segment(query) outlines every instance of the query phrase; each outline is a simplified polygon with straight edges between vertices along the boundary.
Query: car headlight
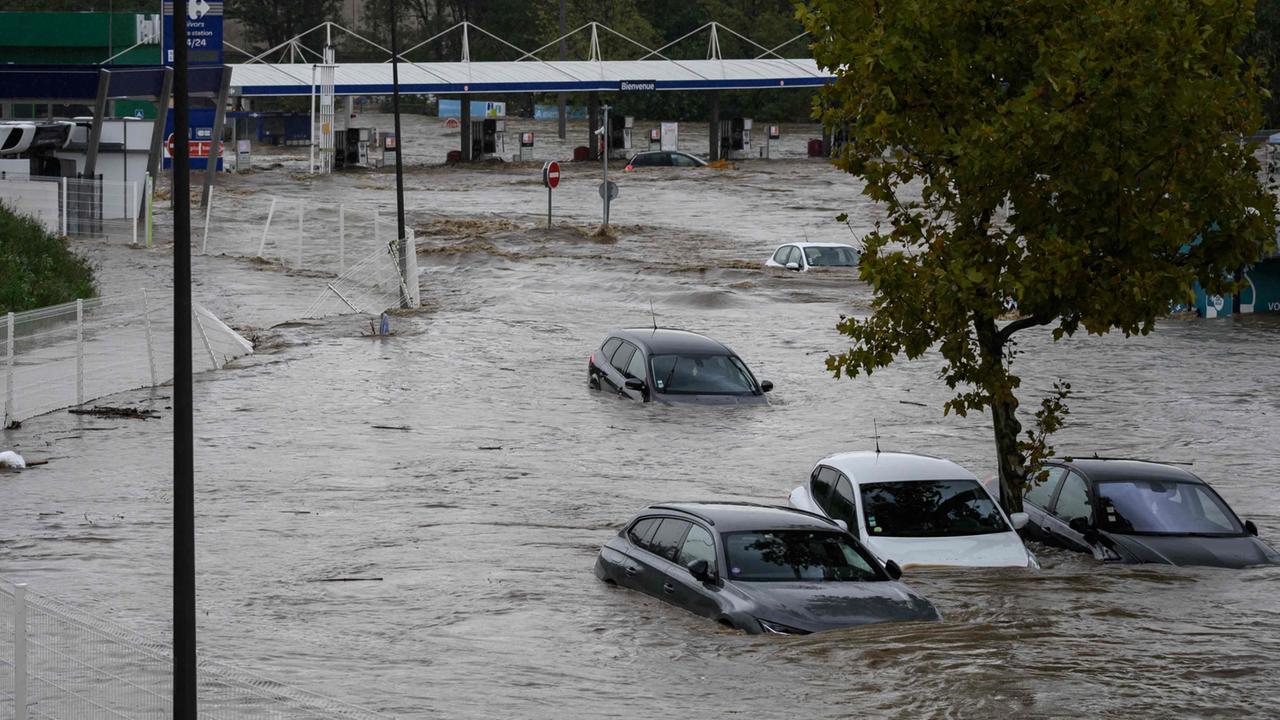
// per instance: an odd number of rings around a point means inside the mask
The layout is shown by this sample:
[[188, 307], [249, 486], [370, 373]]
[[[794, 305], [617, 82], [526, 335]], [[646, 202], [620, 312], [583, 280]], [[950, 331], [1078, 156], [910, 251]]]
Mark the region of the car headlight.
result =
[[756, 619], [765, 634], [794, 635], [803, 635], [810, 634], [809, 631], [802, 630], [779, 623], [756, 618]]

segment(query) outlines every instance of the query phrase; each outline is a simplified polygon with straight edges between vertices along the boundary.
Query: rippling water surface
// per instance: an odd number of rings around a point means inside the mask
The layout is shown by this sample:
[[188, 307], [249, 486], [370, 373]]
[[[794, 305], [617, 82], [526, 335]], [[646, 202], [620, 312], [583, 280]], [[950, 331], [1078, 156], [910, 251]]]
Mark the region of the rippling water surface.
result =
[[[397, 319], [394, 339], [362, 339], [358, 318], [301, 322], [259, 331], [275, 348], [196, 383], [199, 636], [204, 653], [398, 716], [577, 718], [686, 716], [815, 717], [1276, 717], [1280, 712], [1280, 570], [1100, 566], [1089, 558], [1037, 546], [1043, 571], [917, 571], [904, 578], [939, 605], [944, 623], [873, 626], [798, 638], [750, 637], [594, 579], [591, 570], [598, 547], [641, 506], [659, 500], [723, 498], [781, 503], [823, 454], [870, 446], [874, 418], [883, 448], [946, 455], [987, 478], [995, 473], [989, 420], [942, 417], [936, 357], [894, 366], [865, 379], [835, 381], [823, 370], [824, 357], [844, 346], [832, 327], [841, 313], [866, 313], [870, 290], [844, 273], [800, 275], [758, 268], [775, 244], [802, 230], [825, 240], [851, 237], [830, 216], [848, 208], [860, 233], [878, 216], [858, 198], [856, 181], [821, 165], [793, 159], [700, 176], [657, 171], [624, 177], [617, 241], [601, 241], [574, 227], [535, 229], [543, 191], [519, 169], [410, 173], [411, 215], [422, 229], [422, 289], [431, 311]], [[1188, 461], [1273, 543], [1280, 540], [1280, 324], [1274, 316], [1239, 320], [1164, 320], [1148, 338], [1080, 337], [1053, 344], [1044, 334], [1024, 333], [1019, 360], [1028, 406], [1062, 376], [1076, 389], [1060, 451]], [[50, 464], [0, 478], [0, 573], [141, 630], [164, 633], [169, 610], [170, 422], [164, 388], [153, 401], [165, 418], [145, 423], [48, 415], [2, 437]], [[585, 359], [611, 326], [648, 324], [651, 299], [662, 324], [706, 332], [726, 342], [776, 388], [770, 407], [712, 408], [642, 406], [586, 390]], [[196, 263], [207, 304], [242, 325], [266, 326], [264, 306], [296, 309], [299, 281], [213, 257]], [[384, 176], [341, 176], [307, 183], [311, 194], [386, 200]], [[597, 211], [581, 187], [564, 195], [566, 223], [582, 225]], [[247, 193], [278, 187], [284, 176], [263, 172], [229, 181]], [[487, 219], [462, 229], [426, 217], [464, 213]], [[104, 266], [138, 268], [114, 249], [99, 248]], [[469, 189], [450, 204], [440, 199], [451, 184]]]

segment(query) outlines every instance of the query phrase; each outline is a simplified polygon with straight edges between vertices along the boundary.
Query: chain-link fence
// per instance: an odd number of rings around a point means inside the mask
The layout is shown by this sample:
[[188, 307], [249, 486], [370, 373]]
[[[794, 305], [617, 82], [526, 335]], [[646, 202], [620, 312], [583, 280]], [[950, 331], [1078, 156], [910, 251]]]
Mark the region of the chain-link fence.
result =
[[[0, 718], [43, 720], [142, 720], [172, 717], [172, 655], [167, 645], [17, 585], [0, 579]], [[197, 666], [199, 718], [211, 720], [387, 720], [386, 716], [201, 658]]]
[[[84, 300], [24, 312], [0, 315], [0, 379], [5, 425], [123, 391], [167, 383], [173, 378], [173, 305], [171, 293], [152, 293], [142, 290], [132, 294]], [[251, 344], [204, 308], [193, 304], [192, 340], [192, 365], [195, 372], [219, 369], [231, 360], [252, 352]]]
[[49, 233], [76, 238], [102, 238], [148, 244], [152, 229], [150, 183], [146, 177], [133, 181], [111, 181], [98, 178], [78, 178], [0, 175], [0, 203], [19, 214], [33, 216]]
[[[326, 282], [324, 289], [303, 315], [314, 318], [355, 313], [378, 315], [385, 310], [401, 306], [402, 300], [407, 298], [408, 307], [417, 308], [420, 304], [415, 237], [412, 228], [406, 228], [405, 257], [406, 269], [402, 276], [399, 257], [398, 228], [394, 221], [376, 220], [377, 235], [386, 240], [383, 244], [365, 255], [336, 277]], [[412, 282], [405, 282], [405, 277], [412, 278]]]

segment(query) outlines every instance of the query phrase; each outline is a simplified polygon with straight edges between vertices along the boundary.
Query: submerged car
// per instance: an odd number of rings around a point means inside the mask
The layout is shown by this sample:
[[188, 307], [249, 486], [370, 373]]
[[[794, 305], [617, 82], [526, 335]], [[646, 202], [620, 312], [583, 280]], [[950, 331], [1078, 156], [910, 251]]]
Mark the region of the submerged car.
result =
[[652, 505], [643, 510], [600, 550], [594, 574], [606, 583], [643, 592], [719, 623], [751, 633], [800, 634], [886, 621], [929, 621], [941, 619], [931, 602], [898, 581], [902, 571], [893, 563], [882, 564], [848, 533], [829, 520], [789, 508], [730, 502], [683, 502]]
[[1047, 478], [1032, 485], [1024, 495], [1024, 507], [1031, 519], [1023, 530], [1029, 538], [1071, 550], [1089, 553], [1099, 560], [1122, 563], [1150, 563], [1238, 568], [1256, 565], [1280, 564], [1280, 553], [1257, 537], [1257, 527], [1251, 522], [1242, 522], [1222, 498], [1201, 478], [1182, 468], [1149, 461], [1110, 459], [1077, 459], [1046, 464]]
[[646, 151], [634, 155], [629, 161], [626, 167], [628, 171], [642, 167], [705, 167], [708, 163], [704, 160], [691, 154], [678, 151]]
[[777, 248], [766, 262], [767, 267], [784, 268], [802, 272], [819, 267], [857, 267], [861, 254], [851, 245], [835, 243], [797, 242], [783, 245]]
[[768, 404], [764, 394], [774, 389], [770, 381], [758, 382], [743, 361], [728, 347], [708, 337], [687, 331], [663, 328], [613, 329], [598, 349], [590, 355], [588, 363], [588, 387], [603, 390], [645, 402], [655, 401], [664, 403], [695, 402], [707, 404]]
[[833, 519], [849, 529], [882, 561], [894, 560], [903, 567], [918, 566], [1040, 567], [1033, 554], [1026, 548], [1016, 531], [1028, 521], [1026, 513], [1005, 514], [997, 501], [973, 474], [950, 460], [910, 453], [858, 451], [836, 454], [818, 461], [808, 482], [792, 491], [789, 499], [791, 506]]

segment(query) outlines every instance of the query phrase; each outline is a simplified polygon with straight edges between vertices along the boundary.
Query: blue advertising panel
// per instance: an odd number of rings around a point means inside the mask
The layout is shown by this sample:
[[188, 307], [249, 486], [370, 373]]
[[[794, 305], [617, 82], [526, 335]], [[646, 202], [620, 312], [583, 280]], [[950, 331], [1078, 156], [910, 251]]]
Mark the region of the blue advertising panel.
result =
[[[187, 22], [188, 63], [192, 65], [223, 64], [223, 16], [224, 2], [220, 0], [177, 0], [177, 4], [180, 9], [185, 6]], [[167, 0], [163, 5], [163, 41], [164, 61], [166, 65], [173, 65], [173, 45], [172, 20], [175, 4], [174, 0]]]

